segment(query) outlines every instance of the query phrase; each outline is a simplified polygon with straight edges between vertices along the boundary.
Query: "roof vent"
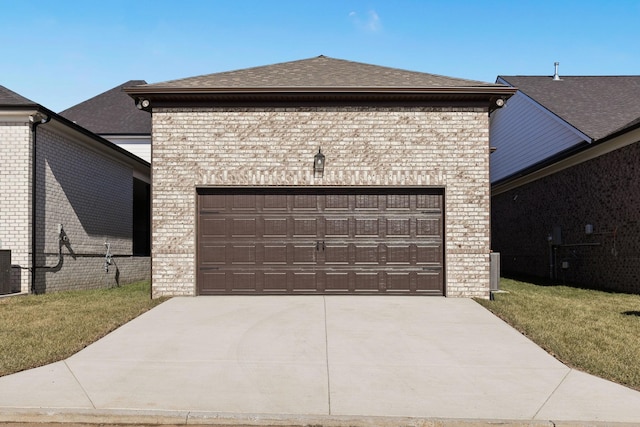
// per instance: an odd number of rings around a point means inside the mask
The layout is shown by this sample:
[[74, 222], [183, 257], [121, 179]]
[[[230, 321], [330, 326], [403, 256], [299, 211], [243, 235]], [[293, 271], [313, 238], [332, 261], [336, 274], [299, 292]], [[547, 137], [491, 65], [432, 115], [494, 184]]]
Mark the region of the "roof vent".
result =
[[558, 73], [559, 63], [560, 62], [554, 62], [555, 70], [555, 72], [553, 78], [554, 81], [559, 81], [561, 80]]

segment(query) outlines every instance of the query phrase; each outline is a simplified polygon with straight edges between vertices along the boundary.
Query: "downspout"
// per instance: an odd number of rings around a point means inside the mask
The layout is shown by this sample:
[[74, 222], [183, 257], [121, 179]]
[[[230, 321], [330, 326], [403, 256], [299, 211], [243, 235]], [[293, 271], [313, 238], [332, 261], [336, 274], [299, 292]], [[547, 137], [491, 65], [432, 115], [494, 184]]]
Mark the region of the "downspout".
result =
[[32, 151], [32, 161], [31, 206], [31, 226], [32, 230], [31, 241], [31, 251], [32, 255], [31, 270], [31, 291], [34, 295], [36, 292], [36, 239], [37, 235], [36, 230], [36, 221], [37, 199], [36, 189], [37, 171], [37, 126], [39, 125], [48, 123], [51, 118], [50, 116], [37, 113], [29, 117], [32, 122], [31, 132], [32, 130]]

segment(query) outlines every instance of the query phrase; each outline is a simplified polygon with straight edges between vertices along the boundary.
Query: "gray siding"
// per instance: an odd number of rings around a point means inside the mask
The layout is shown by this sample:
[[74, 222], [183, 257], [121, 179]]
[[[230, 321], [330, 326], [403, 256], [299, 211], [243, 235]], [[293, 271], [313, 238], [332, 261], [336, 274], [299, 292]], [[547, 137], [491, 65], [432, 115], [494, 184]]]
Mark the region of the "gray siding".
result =
[[508, 100], [504, 107], [492, 113], [490, 121], [491, 145], [498, 149], [491, 155], [490, 172], [490, 180], [494, 183], [553, 156], [578, 144], [585, 140], [585, 136], [537, 104], [525, 95], [519, 92]]

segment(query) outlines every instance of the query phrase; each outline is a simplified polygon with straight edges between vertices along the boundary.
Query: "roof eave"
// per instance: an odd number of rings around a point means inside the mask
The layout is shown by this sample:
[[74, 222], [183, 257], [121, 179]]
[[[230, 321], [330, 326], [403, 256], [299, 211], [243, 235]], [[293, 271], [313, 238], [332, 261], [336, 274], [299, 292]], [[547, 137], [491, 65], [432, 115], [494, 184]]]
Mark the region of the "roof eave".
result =
[[[275, 105], [352, 104], [356, 105], [377, 104], [463, 105], [487, 108], [491, 110], [496, 107], [498, 99], [506, 100], [516, 92], [516, 88], [497, 86], [479, 87], [383, 88], [336, 87], [330, 88], [323, 87], [301, 88], [282, 87], [272, 88], [204, 88], [132, 87], [124, 90], [143, 108], [149, 112], [151, 108], [162, 107], [227, 105], [242, 105], [271, 104]], [[147, 107], [142, 107], [142, 100], [148, 100]]]

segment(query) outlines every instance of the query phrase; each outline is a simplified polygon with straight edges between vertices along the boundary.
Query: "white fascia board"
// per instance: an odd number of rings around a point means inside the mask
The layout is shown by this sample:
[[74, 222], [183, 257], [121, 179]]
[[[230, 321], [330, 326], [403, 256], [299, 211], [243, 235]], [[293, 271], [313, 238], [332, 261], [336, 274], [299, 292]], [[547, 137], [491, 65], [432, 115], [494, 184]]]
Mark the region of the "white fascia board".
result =
[[[518, 89], [518, 93], [527, 101], [533, 106], [544, 113], [553, 120], [558, 123], [566, 127], [577, 136], [585, 141], [589, 143], [593, 142], [592, 138], [588, 136], [572, 125], [545, 107], [522, 91]], [[511, 86], [512, 85], [500, 77], [496, 80], [500, 83]]]
[[30, 123], [30, 116], [31, 116], [39, 111], [36, 107], [32, 110], [27, 110], [23, 109], [19, 110], [0, 110], [0, 122], [23, 122]]
[[81, 142], [85, 148], [100, 154], [111, 158], [121, 163], [130, 165], [135, 170], [145, 171], [149, 169], [127, 155], [118, 151], [119, 147], [115, 144], [105, 139], [106, 144], [98, 141], [90, 136], [76, 130], [57, 120], [54, 116], [51, 121], [44, 125], [51, 129], [56, 131], [60, 134], [65, 136], [76, 143]]
[[110, 140], [114, 139], [123, 140], [151, 140], [151, 134], [140, 135], [120, 134], [97, 134], [100, 136], [105, 139]]

